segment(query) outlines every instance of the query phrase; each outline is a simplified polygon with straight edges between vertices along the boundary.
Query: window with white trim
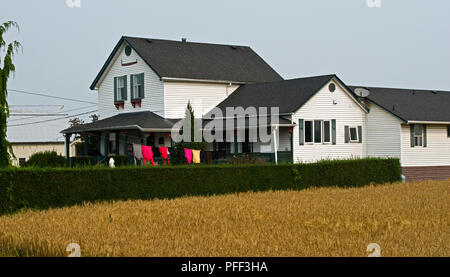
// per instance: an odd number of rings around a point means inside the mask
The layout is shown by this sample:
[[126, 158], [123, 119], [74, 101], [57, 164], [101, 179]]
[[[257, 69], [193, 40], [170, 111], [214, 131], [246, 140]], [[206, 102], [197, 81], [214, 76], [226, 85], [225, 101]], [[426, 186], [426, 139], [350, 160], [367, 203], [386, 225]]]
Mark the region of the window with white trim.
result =
[[305, 143], [312, 143], [313, 141], [313, 121], [305, 121]]
[[133, 91], [132, 99], [138, 99], [142, 97], [143, 93], [143, 78], [141, 78], [141, 74], [135, 74], [137, 75], [133, 75], [133, 88], [132, 93]]
[[317, 143], [321, 143], [322, 141], [322, 121], [320, 120], [315, 120], [314, 123], [314, 142]]
[[117, 81], [116, 88], [117, 88], [116, 93], [116, 97], [117, 101], [124, 101], [125, 99], [124, 100], [123, 96], [125, 92], [125, 88], [126, 82], [125, 84], [125, 79], [121, 77], [117, 77], [119, 78], [116, 78], [116, 83]]
[[423, 125], [419, 124], [415, 124], [414, 127], [414, 146], [423, 146], [423, 133], [424, 133], [423, 129]]
[[351, 127], [349, 128], [350, 138], [350, 142], [359, 142], [358, 132], [358, 128], [356, 127]]
[[327, 120], [326, 120], [324, 121], [323, 122], [323, 142], [326, 143], [331, 143], [331, 121]]
[[329, 120], [305, 120], [304, 135], [305, 140], [304, 138], [305, 143], [314, 143], [319, 144], [324, 143], [331, 143], [331, 134], [332, 136], [331, 129], [331, 121]]

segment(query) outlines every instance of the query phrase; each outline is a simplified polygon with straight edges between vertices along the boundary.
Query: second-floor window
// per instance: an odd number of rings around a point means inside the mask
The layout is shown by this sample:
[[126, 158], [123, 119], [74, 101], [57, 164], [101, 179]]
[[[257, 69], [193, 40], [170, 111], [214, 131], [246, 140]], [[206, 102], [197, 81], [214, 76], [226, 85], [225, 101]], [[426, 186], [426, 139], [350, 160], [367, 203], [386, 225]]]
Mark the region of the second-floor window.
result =
[[115, 90], [114, 93], [114, 98], [115, 102], [118, 102], [127, 100], [127, 91], [126, 84], [127, 76], [123, 76], [114, 78], [115, 85], [114, 83]]
[[141, 74], [135, 74], [130, 76], [131, 96], [132, 100], [136, 99], [140, 99], [144, 98], [144, 75], [143, 73]]

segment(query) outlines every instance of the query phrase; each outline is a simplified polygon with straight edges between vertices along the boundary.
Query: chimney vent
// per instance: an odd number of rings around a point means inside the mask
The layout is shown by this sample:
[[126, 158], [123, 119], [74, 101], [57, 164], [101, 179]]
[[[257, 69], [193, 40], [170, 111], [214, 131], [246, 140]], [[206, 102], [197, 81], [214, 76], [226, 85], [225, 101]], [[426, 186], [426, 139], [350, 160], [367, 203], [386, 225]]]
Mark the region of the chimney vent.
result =
[[186, 38], [182, 38], [181, 41], [183, 42], [187, 42], [187, 39]]

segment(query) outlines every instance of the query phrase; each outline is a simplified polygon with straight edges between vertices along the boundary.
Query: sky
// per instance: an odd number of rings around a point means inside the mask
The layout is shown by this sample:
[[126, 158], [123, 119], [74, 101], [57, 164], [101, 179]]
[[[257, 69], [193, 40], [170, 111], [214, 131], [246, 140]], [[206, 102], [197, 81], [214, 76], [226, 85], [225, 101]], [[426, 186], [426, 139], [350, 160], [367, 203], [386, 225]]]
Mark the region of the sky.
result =
[[[185, 37], [189, 41], [250, 46], [280, 74], [286, 79], [335, 73], [348, 85], [355, 85], [443, 90], [450, 90], [450, 0], [369, 0], [377, 5], [368, 5], [367, 0], [256, 1], [172, 0], [157, 1], [143, 0], [80, 0], [80, 7], [69, 7], [66, 0], [0, 0], [0, 23], [11, 19], [20, 25], [20, 32], [10, 31], [6, 37], [9, 41], [15, 39], [22, 43], [24, 49], [15, 56], [17, 71], [8, 83], [9, 89], [41, 93], [93, 102], [97, 102], [97, 93], [88, 88], [122, 35], [178, 40]], [[10, 92], [8, 99], [10, 105], [64, 105], [64, 111], [83, 108], [69, 114], [86, 111], [88, 104], [40, 97]]]

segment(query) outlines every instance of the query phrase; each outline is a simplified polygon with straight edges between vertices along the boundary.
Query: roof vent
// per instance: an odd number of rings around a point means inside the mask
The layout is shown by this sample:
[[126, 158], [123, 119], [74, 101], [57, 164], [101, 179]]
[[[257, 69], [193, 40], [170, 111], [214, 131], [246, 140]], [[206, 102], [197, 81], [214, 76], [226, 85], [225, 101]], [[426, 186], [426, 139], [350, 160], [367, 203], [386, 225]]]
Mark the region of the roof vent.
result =
[[430, 91], [434, 94], [438, 94], [438, 92], [433, 90], [434, 91]]
[[145, 40], [149, 43], [150, 43], [154, 42], [150, 39], [147, 39]]
[[237, 46], [235, 45], [231, 45], [231, 48], [236, 50], [237, 48]]
[[186, 38], [182, 38], [181, 41], [183, 42], [187, 42], [187, 39]]

